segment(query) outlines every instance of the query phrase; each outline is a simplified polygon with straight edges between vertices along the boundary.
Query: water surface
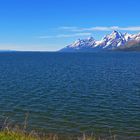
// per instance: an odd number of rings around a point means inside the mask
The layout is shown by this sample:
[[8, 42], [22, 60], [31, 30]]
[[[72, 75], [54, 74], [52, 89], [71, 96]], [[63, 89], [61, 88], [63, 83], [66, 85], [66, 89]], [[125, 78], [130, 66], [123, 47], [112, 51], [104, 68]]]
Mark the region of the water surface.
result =
[[66, 133], [70, 134], [88, 132], [92, 132], [98, 135], [107, 135], [111, 132], [113, 134], [117, 134], [120, 139], [140, 139], [140, 53], [119, 53], [121, 52], [113, 53], [48, 53], [16, 52], [11, 52], [7, 53], [0, 53], [0, 119], [2, 123], [7, 116], [16, 123], [23, 122], [27, 112], [30, 114], [28, 119], [30, 128], [37, 129], [47, 132], [62, 133]]

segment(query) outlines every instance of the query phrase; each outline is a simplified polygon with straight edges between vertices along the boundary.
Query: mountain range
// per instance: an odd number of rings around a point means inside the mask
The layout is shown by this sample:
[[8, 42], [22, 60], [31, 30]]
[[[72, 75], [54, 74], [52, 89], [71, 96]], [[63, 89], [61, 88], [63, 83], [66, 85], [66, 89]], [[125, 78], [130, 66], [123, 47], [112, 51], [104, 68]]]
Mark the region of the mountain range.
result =
[[139, 51], [140, 49], [140, 33], [136, 34], [132, 34], [124, 33], [124, 34], [118, 31], [113, 31], [112, 33], [105, 36], [99, 41], [97, 41], [92, 37], [90, 37], [86, 39], [79, 39], [74, 42], [71, 44], [61, 49], [60, 52], [86, 52], [103, 51], [118, 50], [135, 51]]

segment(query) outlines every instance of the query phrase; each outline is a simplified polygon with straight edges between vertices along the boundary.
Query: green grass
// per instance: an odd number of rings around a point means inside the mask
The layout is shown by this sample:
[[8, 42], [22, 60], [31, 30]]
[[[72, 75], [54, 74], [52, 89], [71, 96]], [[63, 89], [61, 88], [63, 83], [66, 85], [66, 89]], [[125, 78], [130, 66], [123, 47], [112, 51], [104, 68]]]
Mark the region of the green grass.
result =
[[[1, 131], [0, 134], [0, 140], [62, 140], [60, 136], [60, 139], [59, 137], [55, 135], [49, 136], [41, 136], [39, 137], [38, 135], [28, 134], [21, 132], [17, 132], [11, 131], [9, 132], [5, 131]], [[95, 137], [87, 137], [83, 136], [80, 138], [77, 137], [77, 140], [97, 140]], [[65, 140], [76, 140], [74, 137], [74, 139], [72, 138], [65, 138]]]
[[[16, 125], [11, 125], [8, 123], [7, 122], [7, 118], [5, 121], [3, 127], [0, 131], [0, 140], [115, 140], [115, 137], [112, 137], [112, 136], [106, 139], [97, 138], [92, 135], [90, 136], [88, 136], [84, 134], [83, 135], [78, 137], [77, 135], [77, 137], [71, 136], [72, 137], [68, 136], [57, 135], [55, 134], [43, 134], [38, 132], [32, 131], [27, 131], [27, 122], [28, 116], [26, 116], [24, 123], [24, 125], [20, 127]], [[65, 133], [63, 134], [65, 135]]]
[[40, 136], [36, 133], [27, 133], [23, 131], [19, 130], [21, 131], [17, 130], [19, 131], [12, 130], [8, 131], [10, 130], [6, 131], [8, 130], [4, 130], [0, 132], [0, 140], [115, 140], [115, 137], [110, 138], [108, 139], [104, 139], [96, 138], [93, 136], [88, 136], [84, 135], [80, 137], [75, 138], [73, 137], [67, 137], [63, 138], [58, 136], [59, 135], [44, 135]]
[[33, 136], [28, 135], [21, 133], [14, 132], [10, 131], [12, 132], [0, 132], [0, 140], [37, 140], [39, 139]]

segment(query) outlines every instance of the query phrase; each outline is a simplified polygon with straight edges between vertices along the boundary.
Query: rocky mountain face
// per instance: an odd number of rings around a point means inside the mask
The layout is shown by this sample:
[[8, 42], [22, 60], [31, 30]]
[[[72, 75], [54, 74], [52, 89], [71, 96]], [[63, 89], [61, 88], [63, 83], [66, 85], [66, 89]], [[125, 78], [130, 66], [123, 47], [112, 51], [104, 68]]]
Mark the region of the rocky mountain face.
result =
[[[85, 39], [79, 39], [73, 43], [60, 50], [62, 52], [82, 52], [93, 51], [116, 50], [123, 50], [121, 49], [125, 50], [125, 48], [132, 47], [134, 46], [132, 45], [140, 44], [140, 33], [138, 34], [127, 34], [129, 33], [121, 34], [123, 33], [116, 31], [114, 31], [110, 34], [105, 36], [99, 41], [97, 41], [92, 37]], [[136, 46], [138, 46], [140, 47], [139, 45]]]

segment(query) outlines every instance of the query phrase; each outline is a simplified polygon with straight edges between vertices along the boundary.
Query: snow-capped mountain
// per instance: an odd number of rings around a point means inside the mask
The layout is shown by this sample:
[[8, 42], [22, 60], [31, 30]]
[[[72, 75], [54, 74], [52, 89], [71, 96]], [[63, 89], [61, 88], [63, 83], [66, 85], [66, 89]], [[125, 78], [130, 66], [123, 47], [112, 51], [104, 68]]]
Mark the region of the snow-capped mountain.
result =
[[110, 50], [114, 50], [120, 47], [127, 46], [125, 45], [132, 41], [135, 42], [133, 41], [139, 42], [140, 40], [140, 33], [138, 34], [130, 34], [126, 33], [122, 34], [123, 33], [116, 31], [114, 31], [110, 34], [105, 36], [99, 41], [97, 41], [92, 37], [85, 39], [79, 39], [73, 43], [60, 50], [60, 51], [65, 52], [67, 52], [72, 51], [70, 52], [77, 51], [93, 51]]
[[84, 48], [88, 48], [94, 46], [96, 43], [93, 37], [89, 37], [89, 38], [81, 40], [79, 39], [72, 44], [71, 45], [70, 47], [72, 48], [79, 49]]

